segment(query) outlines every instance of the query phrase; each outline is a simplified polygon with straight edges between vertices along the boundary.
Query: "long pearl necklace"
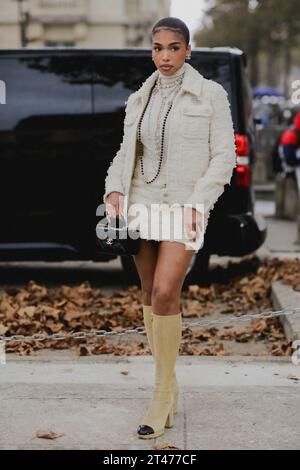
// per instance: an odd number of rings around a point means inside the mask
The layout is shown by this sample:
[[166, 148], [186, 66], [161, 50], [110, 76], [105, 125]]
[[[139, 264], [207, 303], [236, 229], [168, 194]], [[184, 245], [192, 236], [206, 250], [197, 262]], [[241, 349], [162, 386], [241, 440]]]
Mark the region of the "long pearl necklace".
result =
[[[166, 120], [172, 108], [175, 97], [180, 91], [184, 75], [184, 71], [181, 75], [169, 84], [163, 84], [159, 76], [150, 92], [150, 95], [147, 102], [139, 122], [138, 127], [137, 148], [140, 159], [141, 171], [144, 181], [148, 184], [152, 183], [158, 176], [161, 170], [164, 150], [164, 140]], [[144, 170], [143, 153], [143, 145], [141, 141], [141, 124], [146, 110], [151, 99], [152, 93], [155, 94], [159, 92], [161, 94], [162, 100], [159, 112], [159, 119], [157, 119], [155, 133], [155, 152], [159, 157], [158, 169], [154, 177], [149, 181], [146, 180]], [[160, 136], [161, 120], [163, 109], [168, 98], [168, 109], [163, 119], [161, 139]], [[149, 126], [150, 114], [149, 112], [148, 123], [148, 133], [149, 131]]]

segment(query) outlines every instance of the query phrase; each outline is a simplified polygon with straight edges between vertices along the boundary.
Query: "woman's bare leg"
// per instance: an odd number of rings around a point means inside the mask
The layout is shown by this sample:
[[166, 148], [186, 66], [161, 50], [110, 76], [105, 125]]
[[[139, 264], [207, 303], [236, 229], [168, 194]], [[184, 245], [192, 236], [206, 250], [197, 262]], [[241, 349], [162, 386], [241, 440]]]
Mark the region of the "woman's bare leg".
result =
[[178, 314], [180, 311], [180, 302], [181, 290], [183, 285], [187, 270], [194, 254], [193, 250], [187, 249], [183, 243], [166, 241], [161, 241], [159, 244], [158, 258], [157, 260], [152, 288], [152, 295], [151, 300], [153, 312], [159, 315], [169, 315]]
[[159, 242], [152, 240], [140, 239], [140, 249], [138, 254], [133, 256], [136, 267], [140, 278], [144, 305], [151, 305], [151, 300], [153, 283], [155, 270], [158, 256]]

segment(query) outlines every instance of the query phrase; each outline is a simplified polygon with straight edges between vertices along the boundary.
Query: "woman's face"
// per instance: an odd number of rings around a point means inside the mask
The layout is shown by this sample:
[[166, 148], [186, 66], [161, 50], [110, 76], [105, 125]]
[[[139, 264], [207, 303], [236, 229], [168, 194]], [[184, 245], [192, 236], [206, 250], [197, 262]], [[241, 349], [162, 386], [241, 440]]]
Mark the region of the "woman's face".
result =
[[[185, 61], [186, 57], [191, 51], [191, 46], [186, 44], [183, 35], [171, 31], [166, 29], [162, 29], [153, 35], [152, 46], [152, 56], [155, 64], [162, 74], [169, 76], [175, 73], [182, 66]], [[164, 68], [163, 65], [170, 66], [169, 68]]]

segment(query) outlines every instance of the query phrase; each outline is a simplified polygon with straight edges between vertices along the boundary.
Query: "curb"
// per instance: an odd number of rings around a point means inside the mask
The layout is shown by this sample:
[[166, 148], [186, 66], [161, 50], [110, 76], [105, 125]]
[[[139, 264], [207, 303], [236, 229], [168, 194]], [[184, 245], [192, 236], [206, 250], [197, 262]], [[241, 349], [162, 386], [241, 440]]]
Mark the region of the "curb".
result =
[[[282, 281], [273, 281], [271, 288], [271, 298], [273, 306], [277, 310], [281, 310], [287, 308], [299, 308], [300, 304], [300, 292], [295, 291], [290, 285]], [[292, 341], [300, 339], [300, 315], [292, 315], [290, 316], [282, 315], [279, 317], [283, 326], [286, 337], [291, 339]]]

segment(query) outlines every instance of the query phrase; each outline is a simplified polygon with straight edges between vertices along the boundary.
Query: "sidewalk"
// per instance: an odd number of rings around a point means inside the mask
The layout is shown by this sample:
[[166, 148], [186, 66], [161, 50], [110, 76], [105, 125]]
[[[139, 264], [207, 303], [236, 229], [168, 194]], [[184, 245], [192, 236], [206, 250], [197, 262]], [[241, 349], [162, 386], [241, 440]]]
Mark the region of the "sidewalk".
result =
[[[181, 450], [222, 449], [300, 449], [300, 409], [299, 405], [300, 381], [287, 377], [292, 374], [300, 379], [300, 365], [294, 365], [288, 357], [231, 357], [179, 356], [177, 363], [177, 374], [180, 390], [178, 413], [175, 417], [175, 426], [159, 438], [146, 441], [136, 438], [135, 431], [146, 410], [151, 394], [154, 368], [152, 356], [123, 357], [99, 356], [75, 357], [71, 351], [53, 351], [45, 350], [35, 357], [23, 357], [7, 354], [7, 365], [0, 365], [0, 389], [2, 405], [0, 411], [0, 449], [96, 449], [119, 450], [153, 449], [157, 443], [171, 443]], [[52, 431], [65, 434], [53, 441], [35, 437], [37, 431]], [[122, 371], [128, 371], [128, 375], [123, 375]]]

